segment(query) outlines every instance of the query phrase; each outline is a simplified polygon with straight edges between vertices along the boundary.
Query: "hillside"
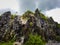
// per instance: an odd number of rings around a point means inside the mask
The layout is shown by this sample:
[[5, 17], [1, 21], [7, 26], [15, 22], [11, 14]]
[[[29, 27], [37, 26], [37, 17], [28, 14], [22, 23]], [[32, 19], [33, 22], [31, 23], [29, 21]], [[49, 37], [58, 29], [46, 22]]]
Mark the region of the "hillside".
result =
[[52, 42], [60, 42], [60, 24], [58, 24], [58, 23], [54, 21], [52, 17], [46, 17], [44, 14], [40, 13], [41, 12], [37, 9], [36, 8], [35, 12], [29, 11], [29, 10], [25, 12], [22, 16], [14, 15], [12, 15], [10, 11], [8, 11], [4, 13], [0, 16], [0, 42], [8, 42], [12, 40], [14, 41], [12, 42], [19, 41], [17, 42], [21, 41], [21, 37], [24, 37], [24, 42], [23, 40], [24, 43], [28, 41], [29, 37], [30, 34], [35, 35], [36, 34], [42, 37], [40, 38], [46, 42], [49, 42], [50, 39]]

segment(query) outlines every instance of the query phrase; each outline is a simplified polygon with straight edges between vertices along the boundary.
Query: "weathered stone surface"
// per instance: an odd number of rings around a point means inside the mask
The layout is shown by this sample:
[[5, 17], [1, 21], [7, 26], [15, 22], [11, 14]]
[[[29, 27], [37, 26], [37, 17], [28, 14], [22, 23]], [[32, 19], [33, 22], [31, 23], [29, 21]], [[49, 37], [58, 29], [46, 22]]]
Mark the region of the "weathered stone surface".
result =
[[[27, 21], [23, 21], [23, 23], [22, 23], [20, 16], [17, 15], [14, 17], [14, 19], [11, 19], [11, 16], [12, 15], [10, 11], [6, 12], [5, 13], [1, 15], [1, 19], [0, 19], [0, 41], [8, 41], [11, 40], [13, 37], [16, 38], [15, 41], [19, 41], [21, 38], [19, 37], [24, 36], [25, 38], [24, 38], [24, 42], [26, 42], [28, 39], [30, 33], [35, 34], [37, 33], [38, 35], [41, 35], [43, 39], [48, 42], [48, 40], [57, 40], [56, 38], [59, 38], [60, 35], [60, 28], [57, 26], [58, 25], [58, 23], [56, 23], [51, 17], [46, 19], [45, 21], [44, 18], [46, 18], [41, 14], [37, 8], [34, 14], [30, 14], [31, 12], [27, 12], [27, 15], [26, 15], [26, 12], [24, 16], [26, 17]], [[32, 15], [34, 15], [32, 16]], [[44, 17], [42, 18], [42, 17]], [[25, 22], [25, 23], [24, 22]], [[24, 24], [23, 24], [24, 23]]]

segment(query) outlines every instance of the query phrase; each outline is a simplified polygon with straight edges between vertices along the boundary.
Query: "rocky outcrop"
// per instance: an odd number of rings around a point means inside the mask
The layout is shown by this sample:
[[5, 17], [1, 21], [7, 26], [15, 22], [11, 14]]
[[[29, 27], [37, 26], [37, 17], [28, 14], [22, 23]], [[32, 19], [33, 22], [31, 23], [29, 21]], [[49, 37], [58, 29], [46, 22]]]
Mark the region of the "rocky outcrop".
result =
[[5, 13], [1, 15], [0, 24], [0, 41], [4, 40], [6, 39], [4, 39], [6, 35], [8, 32], [9, 30], [10, 32], [10, 25], [9, 24], [11, 16], [11, 12], [9, 11], [7, 12], [5, 12]]
[[[60, 38], [59, 35], [60, 37], [60, 29], [59, 24], [55, 22], [52, 18], [53, 17], [48, 18], [45, 16], [43, 15], [45, 14], [40, 13], [40, 12], [37, 8], [35, 12], [36, 13], [33, 13], [29, 11], [28, 11], [24, 14], [21, 16], [17, 16], [19, 15], [14, 16], [14, 18], [12, 18], [11, 19], [12, 15], [10, 11], [6, 12], [0, 16], [0, 41], [8, 41], [14, 38], [15, 38], [15, 41], [20, 41], [21, 40], [21, 36], [22, 36], [26, 37], [24, 38], [24, 42], [26, 42], [28, 40], [29, 36], [30, 33], [34, 34], [38, 33], [37, 34], [42, 36], [43, 40], [47, 41], [52, 40], [60, 41], [56, 39]], [[25, 18], [26, 21], [24, 21]], [[22, 22], [22, 20], [23, 20], [23, 21]], [[25, 23], [24, 24], [24, 22], [25, 22]]]

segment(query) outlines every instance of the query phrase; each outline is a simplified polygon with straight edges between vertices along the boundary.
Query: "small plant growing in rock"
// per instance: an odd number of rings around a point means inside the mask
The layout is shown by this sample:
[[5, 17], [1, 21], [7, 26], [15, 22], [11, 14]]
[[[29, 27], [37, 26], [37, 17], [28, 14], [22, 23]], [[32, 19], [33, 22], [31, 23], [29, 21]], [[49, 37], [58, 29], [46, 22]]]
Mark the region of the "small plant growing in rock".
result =
[[41, 36], [38, 36], [36, 33], [35, 35], [31, 34], [30, 33], [28, 41], [24, 44], [26, 45], [30, 44], [28, 45], [45, 45], [45, 43], [41, 38]]

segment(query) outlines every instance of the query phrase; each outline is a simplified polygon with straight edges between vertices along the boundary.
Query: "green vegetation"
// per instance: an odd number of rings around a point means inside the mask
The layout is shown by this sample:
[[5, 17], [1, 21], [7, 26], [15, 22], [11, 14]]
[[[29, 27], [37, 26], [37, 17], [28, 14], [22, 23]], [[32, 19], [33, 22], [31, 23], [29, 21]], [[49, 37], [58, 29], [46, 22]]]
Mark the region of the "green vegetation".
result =
[[60, 28], [60, 24], [57, 24], [57, 27]]
[[1, 45], [13, 45], [13, 42], [3, 42], [1, 43], [0, 44]]
[[10, 41], [6, 42], [0, 42], [0, 45], [13, 45], [14, 41], [15, 43], [15, 38], [11, 39]]
[[11, 15], [11, 19], [14, 19], [16, 15]]
[[23, 14], [27, 15], [30, 14], [34, 14], [32, 11], [28, 10]]
[[46, 21], [46, 20], [49, 18], [44, 15], [44, 14], [40, 13], [40, 17]]
[[56, 36], [55, 39], [56, 41], [60, 42], [60, 36]]
[[41, 38], [41, 36], [39, 36], [36, 34], [34, 35], [30, 34], [29, 37], [28, 41], [24, 44], [27, 45], [45, 45], [45, 43]]
[[0, 45], [13, 45], [14, 42], [12, 41], [8, 41], [10, 42], [0, 42]]
[[33, 22], [30, 22], [30, 26], [33, 26]]
[[0, 15], [0, 19], [1, 21], [1, 17]]
[[23, 17], [24, 20], [25, 18], [28, 19], [29, 19], [29, 15], [32, 14], [34, 15], [34, 13], [28, 10], [28, 11], [25, 12], [22, 17]]

